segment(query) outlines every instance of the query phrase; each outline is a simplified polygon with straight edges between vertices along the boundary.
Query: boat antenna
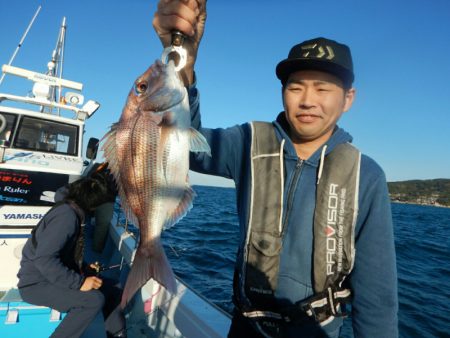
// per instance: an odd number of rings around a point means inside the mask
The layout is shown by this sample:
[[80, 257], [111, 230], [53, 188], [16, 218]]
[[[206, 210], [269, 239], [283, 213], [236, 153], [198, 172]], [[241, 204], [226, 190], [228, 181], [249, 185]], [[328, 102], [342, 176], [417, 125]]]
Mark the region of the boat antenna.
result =
[[[35, 13], [26, 30], [21, 39], [12, 56], [8, 63], [8, 66], [10, 66], [14, 60], [25, 39], [30, 29], [34, 22], [42, 7], [40, 4], [39, 6]], [[3, 73], [0, 79], [0, 86], [3, 81], [5, 76], [5, 73]]]
[[[48, 75], [56, 77], [58, 76], [61, 80], [63, 75], [64, 51], [65, 46], [66, 24], [66, 17], [63, 17], [60, 29], [55, 48], [52, 54], [52, 58], [48, 65]], [[55, 87], [53, 87], [53, 92], [52, 94], [53, 100], [59, 103], [61, 99], [62, 88], [60, 84], [56, 93]], [[58, 108], [58, 115], [60, 115], [60, 108]]]

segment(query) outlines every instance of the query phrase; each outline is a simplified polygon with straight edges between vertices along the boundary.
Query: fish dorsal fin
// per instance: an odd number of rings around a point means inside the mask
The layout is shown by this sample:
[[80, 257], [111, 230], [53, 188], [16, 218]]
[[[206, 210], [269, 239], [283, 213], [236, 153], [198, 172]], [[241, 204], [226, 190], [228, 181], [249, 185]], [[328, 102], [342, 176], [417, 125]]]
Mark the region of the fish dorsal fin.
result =
[[184, 217], [193, 206], [193, 200], [195, 196], [194, 190], [186, 183], [186, 187], [184, 191], [184, 194], [178, 205], [172, 213], [168, 217], [164, 225], [165, 230], [173, 226]]
[[[108, 168], [113, 176], [116, 183], [121, 181], [120, 166], [120, 162], [117, 156], [117, 149], [116, 136], [119, 124], [117, 123], [112, 125], [111, 129], [102, 139], [103, 144], [101, 148], [103, 150], [105, 159], [108, 163]], [[118, 192], [119, 197], [122, 208], [125, 212], [126, 218], [132, 223], [137, 225], [137, 218], [132, 211], [132, 210], [126, 201], [126, 195], [123, 188], [121, 184], [117, 184]]]
[[190, 151], [195, 152], [206, 152], [208, 156], [211, 156], [211, 150], [209, 145], [207, 141], [203, 135], [195, 129], [193, 128], [189, 128], [190, 150]]

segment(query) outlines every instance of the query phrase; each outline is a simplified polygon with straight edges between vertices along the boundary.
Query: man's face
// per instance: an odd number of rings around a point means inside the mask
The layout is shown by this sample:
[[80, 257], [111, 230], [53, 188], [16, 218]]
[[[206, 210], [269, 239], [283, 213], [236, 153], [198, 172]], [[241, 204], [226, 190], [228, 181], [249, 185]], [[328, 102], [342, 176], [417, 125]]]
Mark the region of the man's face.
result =
[[327, 141], [331, 135], [336, 124], [341, 115], [351, 107], [354, 97], [354, 88], [344, 91], [341, 80], [331, 74], [319, 71], [311, 70], [302, 70], [290, 74], [283, 91], [283, 101], [286, 117], [290, 127], [290, 136], [294, 144], [309, 142], [316, 144], [319, 146]]

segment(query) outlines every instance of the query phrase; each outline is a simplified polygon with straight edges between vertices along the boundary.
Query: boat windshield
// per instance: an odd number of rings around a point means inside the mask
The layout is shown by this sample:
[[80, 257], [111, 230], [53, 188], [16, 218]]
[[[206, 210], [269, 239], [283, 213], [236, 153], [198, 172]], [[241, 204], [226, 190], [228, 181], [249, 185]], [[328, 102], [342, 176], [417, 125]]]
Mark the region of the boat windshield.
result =
[[6, 126], [5, 127], [0, 133], [0, 140], [4, 140], [8, 142], [8, 144], [11, 140], [12, 132], [16, 123], [17, 115], [2, 113], [0, 115], [3, 117], [6, 122]]
[[14, 137], [13, 147], [44, 152], [72, 155], [77, 156], [78, 126], [47, 120], [26, 116], [22, 116], [17, 130]]

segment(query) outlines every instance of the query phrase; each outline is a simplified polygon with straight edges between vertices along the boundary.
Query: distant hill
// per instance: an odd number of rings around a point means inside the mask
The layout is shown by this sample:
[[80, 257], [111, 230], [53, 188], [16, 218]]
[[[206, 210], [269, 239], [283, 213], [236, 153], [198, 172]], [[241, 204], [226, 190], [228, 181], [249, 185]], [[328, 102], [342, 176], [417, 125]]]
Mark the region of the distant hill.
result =
[[388, 182], [388, 186], [390, 194], [391, 200], [395, 202], [418, 204], [441, 206], [450, 207], [450, 179], [434, 179], [430, 180], [414, 180], [394, 182]]

